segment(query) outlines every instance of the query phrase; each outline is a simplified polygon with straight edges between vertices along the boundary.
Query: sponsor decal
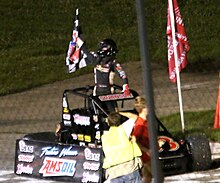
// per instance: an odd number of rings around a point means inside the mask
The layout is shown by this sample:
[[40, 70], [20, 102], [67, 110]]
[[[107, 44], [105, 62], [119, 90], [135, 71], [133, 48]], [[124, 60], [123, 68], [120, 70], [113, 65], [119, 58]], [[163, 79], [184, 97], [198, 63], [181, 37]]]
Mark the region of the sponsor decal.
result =
[[63, 122], [65, 126], [71, 126], [71, 121], [64, 120]]
[[78, 134], [78, 140], [80, 141], [84, 141], [84, 135], [82, 134]]
[[40, 156], [41, 157], [45, 155], [46, 156], [57, 156], [59, 153], [59, 148], [48, 146], [49, 147], [44, 147], [42, 148], [42, 152]]
[[79, 142], [79, 145], [82, 146], [86, 146], [85, 142]]
[[85, 148], [84, 152], [85, 154], [85, 159], [88, 160], [95, 161], [99, 161], [100, 159], [100, 154], [96, 153], [92, 153], [92, 152], [89, 148]]
[[95, 139], [96, 138], [98, 140], [102, 139], [101, 138], [101, 132], [100, 131], [96, 131]]
[[79, 114], [75, 114], [74, 116], [73, 114], [74, 120], [75, 123], [80, 125], [89, 126], [90, 124], [90, 117], [86, 116], [80, 116]]
[[99, 129], [100, 125], [98, 124], [96, 124], [94, 128], [97, 129]]
[[128, 96], [123, 93], [119, 94], [115, 94], [107, 95], [99, 96], [98, 98], [102, 101], [116, 100], [120, 99], [129, 98], [133, 98], [133, 95], [131, 94]]
[[59, 157], [70, 156], [77, 156], [78, 155], [78, 151], [72, 150], [71, 151], [72, 147], [71, 145], [69, 148], [63, 148], [59, 155]]
[[84, 138], [85, 138], [85, 142], [91, 142], [91, 136], [87, 135], [85, 135]]
[[105, 67], [100, 66], [102, 65], [98, 65], [97, 64], [96, 69], [101, 72], [105, 72], [108, 73], [110, 69]]
[[77, 140], [78, 136], [77, 138], [77, 134], [72, 133], [71, 135], [73, 139], [73, 140]]
[[33, 162], [34, 158], [34, 155], [24, 154], [19, 154], [18, 157], [18, 161], [23, 162], [29, 162], [27, 163]]
[[66, 108], [68, 107], [67, 101], [66, 97], [63, 97], [63, 107]]
[[88, 162], [84, 162], [83, 165], [83, 169], [86, 170], [90, 170], [95, 171], [99, 170], [100, 164], [101, 163], [92, 162], [94, 163]]
[[84, 172], [83, 175], [83, 177], [81, 181], [83, 182], [81, 183], [94, 182], [99, 182], [99, 176], [98, 175], [94, 173]]
[[17, 167], [16, 174], [20, 174], [19, 175], [23, 173], [28, 174], [32, 174], [33, 172], [33, 167], [32, 167], [29, 165], [25, 166], [24, 164], [17, 164]]
[[71, 115], [69, 114], [63, 114], [63, 119], [66, 120], [70, 120], [71, 119]]
[[42, 152], [40, 156], [40, 157], [45, 156], [56, 156], [58, 155], [59, 157], [70, 156], [76, 156], [78, 155], [78, 151], [72, 150], [72, 146], [71, 146], [67, 148], [63, 148], [60, 152], [60, 149], [55, 147], [47, 146], [49, 147], [44, 147], [42, 148]]
[[41, 175], [42, 173], [44, 177], [53, 176], [73, 176], [76, 170], [75, 165], [76, 165], [76, 161], [74, 160], [63, 159], [57, 158], [45, 157], [44, 162], [43, 160], [43, 165], [40, 169], [39, 172]]
[[97, 146], [93, 143], [88, 143], [88, 147], [95, 148]]
[[94, 122], [98, 122], [98, 115], [93, 115], [93, 120]]
[[169, 143], [170, 147], [169, 151], [175, 151], [179, 149], [179, 144], [172, 139], [172, 138], [165, 136], [159, 136], [158, 139], [159, 148], [159, 152], [161, 152], [165, 149], [162, 148], [163, 144], [165, 144], [167, 141]]
[[20, 152], [31, 153], [33, 153], [34, 149], [34, 146], [27, 145], [26, 146], [25, 141], [21, 140], [19, 142], [19, 148]]
[[66, 107], [64, 107], [63, 110], [64, 113], [69, 113], [69, 109]]

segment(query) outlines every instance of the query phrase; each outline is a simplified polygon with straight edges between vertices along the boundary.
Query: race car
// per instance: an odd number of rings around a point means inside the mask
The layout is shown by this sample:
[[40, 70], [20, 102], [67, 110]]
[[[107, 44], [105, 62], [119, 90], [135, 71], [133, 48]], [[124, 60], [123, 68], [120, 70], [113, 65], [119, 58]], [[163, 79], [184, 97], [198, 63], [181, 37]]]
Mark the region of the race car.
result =
[[[124, 95], [120, 86], [114, 85], [114, 94], [99, 96], [93, 96], [93, 92], [94, 86], [87, 86], [79, 88], [68, 89], [63, 92], [62, 105], [62, 117], [61, 121], [57, 126], [56, 132], [43, 132], [28, 134], [21, 139], [17, 139], [16, 146], [14, 170], [15, 174], [20, 175], [29, 176], [46, 179], [53, 179], [62, 181], [83, 182], [104, 182], [102, 165], [103, 159], [101, 136], [105, 130], [109, 128], [106, 122], [108, 114], [106, 107], [106, 102], [116, 102], [118, 111], [137, 113], [133, 107], [133, 100], [139, 95], [136, 91], [131, 89], [129, 96]], [[157, 117], [155, 117], [158, 125], [158, 146], [159, 158], [164, 176], [192, 171], [196, 171], [209, 169], [211, 165], [211, 152], [208, 140], [205, 136], [200, 134], [179, 138], [174, 137]], [[121, 117], [121, 123], [125, 122], [127, 117]]]

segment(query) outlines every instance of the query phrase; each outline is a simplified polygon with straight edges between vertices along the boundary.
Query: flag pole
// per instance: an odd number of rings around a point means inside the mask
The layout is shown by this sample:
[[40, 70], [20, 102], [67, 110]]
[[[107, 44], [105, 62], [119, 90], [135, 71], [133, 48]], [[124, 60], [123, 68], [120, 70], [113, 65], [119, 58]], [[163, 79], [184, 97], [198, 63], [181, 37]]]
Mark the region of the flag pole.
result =
[[175, 23], [174, 17], [174, 13], [173, 4], [172, 0], [168, 0], [169, 6], [170, 16], [171, 26], [172, 34], [172, 38], [174, 50], [174, 54], [175, 66], [177, 82], [178, 96], [179, 101], [180, 115], [181, 119], [182, 131], [184, 133], [185, 126], [184, 121], [183, 108], [182, 99], [181, 88], [180, 79], [179, 68], [178, 61], [177, 48], [177, 44], [178, 44], [176, 40], [175, 31], [176, 33], [175, 28], [175, 26], [174, 21]]
[[151, 167], [153, 178], [154, 180], [151, 182], [159, 183], [163, 183], [164, 181], [164, 177], [162, 172], [161, 163], [159, 160], [158, 145], [157, 136], [158, 124], [155, 117], [154, 103], [153, 88], [152, 82], [151, 65], [149, 58], [148, 46], [147, 43], [148, 43], [146, 30], [148, 30], [144, 27], [148, 24], [145, 24], [147, 20], [145, 20], [145, 12], [144, 1], [142, 0], [136, 0], [136, 10], [138, 26], [139, 39], [140, 49], [142, 64], [143, 80], [145, 81], [143, 84], [146, 98], [149, 109], [149, 126], [148, 130], [150, 143], [151, 155]]

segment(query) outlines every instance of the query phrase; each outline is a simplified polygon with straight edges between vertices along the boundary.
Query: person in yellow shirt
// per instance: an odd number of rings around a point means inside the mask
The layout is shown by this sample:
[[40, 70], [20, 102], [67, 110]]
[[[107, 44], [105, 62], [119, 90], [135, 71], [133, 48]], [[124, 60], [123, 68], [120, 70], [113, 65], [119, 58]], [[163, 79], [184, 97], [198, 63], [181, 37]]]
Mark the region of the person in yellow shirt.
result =
[[134, 114], [129, 112], [118, 112], [122, 115], [127, 117], [127, 118], [135, 120], [135, 124], [132, 131], [131, 135], [135, 137], [136, 141], [140, 148], [142, 152], [141, 161], [142, 159], [143, 164], [142, 173], [143, 179], [143, 183], [149, 183], [152, 181], [151, 164], [150, 149], [150, 145], [148, 129], [148, 122], [147, 120], [148, 110], [145, 98], [138, 96], [137, 98], [136, 96], [134, 103], [134, 107], [138, 114]]
[[116, 112], [111, 112], [107, 118], [109, 127], [110, 125], [109, 131], [107, 131], [101, 136], [102, 142], [102, 146], [104, 154], [104, 158], [103, 167], [105, 169], [106, 177], [106, 182], [115, 183], [142, 183], [142, 177], [141, 179], [140, 169], [142, 165], [140, 157], [142, 154], [140, 149], [136, 142], [132, 139], [130, 135], [132, 131], [135, 121], [131, 119], [121, 124], [120, 119], [120, 114]]

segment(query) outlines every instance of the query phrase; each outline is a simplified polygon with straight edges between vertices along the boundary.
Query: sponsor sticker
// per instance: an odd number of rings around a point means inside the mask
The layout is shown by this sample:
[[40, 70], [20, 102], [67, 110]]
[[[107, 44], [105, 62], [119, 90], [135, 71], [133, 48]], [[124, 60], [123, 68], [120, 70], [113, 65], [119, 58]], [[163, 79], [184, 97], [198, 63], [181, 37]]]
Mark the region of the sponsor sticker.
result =
[[64, 120], [63, 122], [65, 126], [71, 126], [71, 121]]
[[159, 136], [158, 139], [159, 148], [159, 152], [161, 152], [165, 149], [162, 148], [163, 144], [165, 144], [167, 141], [169, 143], [170, 147], [169, 151], [175, 151], [179, 149], [179, 144], [172, 139], [172, 138], [165, 136]]
[[98, 153], [94, 153], [90, 150], [92, 149], [87, 148], [86, 147], [84, 151], [85, 155], [85, 159], [87, 160], [94, 161], [99, 161], [100, 159], [100, 154]]
[[69, 109], [66, 107], [64, 107], [63, 110], [64, 113], [69, 113]]
[[88, 147], [95, 148], [96, 146], [96, 144], [92, 143], [88, 143]]
[[27, 163], [33, 162], [34, 158], [34, 155], [26, 154], [19, 154], [18, 157], [18, 161], [23, 162], [29, 162]]
[[78, 151], [74, 150], [72, 150], [72, 146], [71, 146], [67, 148], [63, 148], [59, 155], [59, 157], [70, 156], [77, 156], [78, 155]]
[[79, 114], [75, 114], [74, 116], [73, 114], [74, 120], [75, 123], [80, 125], [89, 126], [90, 124], [90, 117], [86, 116], [80, 116]]
[[74, 160], [64, 159], [48, 157], [45, 157], [45, 158], [43, 162], [43, 166], [40, 168], [39, 172], [41, 175], [42, 173], [44, 177], [55, 176], [73, 176], [76, 170], [75, 165], [76, 167], [76, 161]]
[[91, 142], [91, 136], [87, 135], [84, 136], [86, 142]]
[[19, 175], [23, 173], [28, 174], [32, 174], [33, 172], [33, 167], [32, 167], [29, 165], [24, 165], [23, 163], [21, 164], [17, 164], [17, 168], [16, 173], [17, 174]]
[[101, 163], [93, 162], [84, 162], [83, 165], [83, 169], [86, 170], [90, 170], [95, 171], [99, 170], [100, 164]]
[[70, 120], [71, 118], [70, 114], [63, 114], [63, 119], [66, 120]]
[[79, 145], [82, 146], [86, 146], [85, 142], [79, 142]]
[[80, 141], [84, 141], [84, 135], [82, 134], [78, 134], [78, 140]]
[[99, 176], [97, 174], [88, 172], [84, 172], [83, 175], [82, 181], [83, 183], [92, 182], [99, 182]]
[[33, 153], [34, 149], [34, 146], [28, 145], [26, 145], [25, 141], [21, 140], [19, 142], [19, 148], [20, 152], [31, 153]]
[[96, 131], [95, 139], [96, 138], [98, 140], [102, 139], [101, 138], [101, 132], [100, 131]]
[[123, 93], [119, 94], [115, 94], [107, 95], [99, 96], [98, 98], [102, 101], [106, 101], [115, 100], [127, 98], [133, 98], [133, 95], [131, 94], [128, 96]]
[[72, 133], [71, 135], [73, 139], [73, 140], [77, 140], [78, 137], [77, 134]]
[[45, 155], [46, 156], [57, 156], [59, 153], [59, 148], [54, 147], [50, 146], [46, 146], [48, 147], [43, 147], [42, 150], [42, 152], [40, 156], [41, 157]]

